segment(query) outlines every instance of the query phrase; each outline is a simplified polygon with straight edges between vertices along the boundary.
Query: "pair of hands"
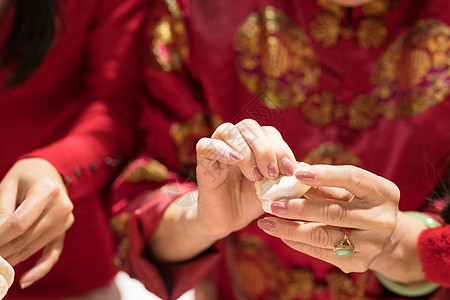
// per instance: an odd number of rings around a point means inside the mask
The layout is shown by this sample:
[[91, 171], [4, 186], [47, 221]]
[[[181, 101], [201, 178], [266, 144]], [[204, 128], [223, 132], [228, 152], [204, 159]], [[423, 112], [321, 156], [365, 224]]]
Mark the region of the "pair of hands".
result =
[[41, 158], [26, 158], [15, 163], [5, 176], [0, 183], [0, 255], [4, 258], [13, 266], [25, 260], [43, 248], [43, 254], [34, 267], [27, 271], [20, 279], [21, 288], [26, 288], [47, 274], [58, 260], [63, 248], [64, 239], [66, 230], [73, 224], [74, 218], [72, 213], [73, 205], [69, 198], [61, 176], [51, 163]]
[[[423, 227], [398, 211], [399, 191], [395, 184], [386, 179], [354, 166], [338, 166], [316, 165], [295, 172], [295, 157], [276, 129], [267, 126], [261, 127], [255, 120], [245, 120], [235, 125], [226, 123], [218, 127], [211, 138], [201, 139], [197, 145], [197, 174], [198, 188], [197, 221], [199, 225], [198, 232], [217, 240], [243, 228], [263, 214], [260, 202], [255, 193], [254, 182], [264, 177], [273, 178], [280, 174], [293, 175], [304, 183], [313, 187], [301, 198], [287, 199], [271, 204], [274, 216], [258, 220], [258, 226], [268, 234], [279, 238], [289, 246], [296, 250], [337, 266], [345, 272], [363, 272], [369, 269], [376, 270], [395, 280], [406, 282], [418, 281], [424, 279], [417, 257], [415, 239]], [[343, 239], [342, 227], [350, 228], [351, 234], [350, 239], [355, 248], [355, 253], [348, 257], [339, 257], [333, 251], [334, 245]], [[407, 223], [414, 225], [416, 235], [409, 233], [410, 237], [404, 232], [409, 230]], [[415, 267], [411, 268], [410, 258], [414, 258]], [[397, 271], [391, 272], [397, 264]]]

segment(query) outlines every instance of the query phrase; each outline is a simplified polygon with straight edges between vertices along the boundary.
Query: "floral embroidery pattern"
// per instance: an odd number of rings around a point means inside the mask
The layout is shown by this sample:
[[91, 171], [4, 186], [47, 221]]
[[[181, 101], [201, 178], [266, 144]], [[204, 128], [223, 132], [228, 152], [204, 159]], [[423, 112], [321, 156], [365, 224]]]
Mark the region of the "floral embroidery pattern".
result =
[[272, 100], [265, 103], [268, 108], [275, 109], [293, 107], [297, 106], [304, 101], [305, 95], [316, 85], [320, 72], [319, 65], [308, 37], [281, 11], [271, 6], [267, 6], [263, 11], [250, 14], [237, 31], [233, 45], [237, 53], [237, 72], [241, 81], [248, 90], [254, 94], [262, 92]]
[[221, 119], [218, 115], [212, 114], [199, 113], [192, 118], [192, 119], [182, 123], [176, 123], [170, 127], [170, 135], [172, 139], [177, 147], [178, 158], [183, 167], [184, 171], [187, 172], [186, 176], [192, 175], [195, 170], [196, 158], [195, 150], [197, 141], [202, 138], [211, 136], [216, 127], [222, 123]]
[[167, 168], [156, 160], [145, 157], [139, 157], [134, 160], [122, 173], [123, 178], [127, 181], [132, 182], [139, 182], [146, 181], [161, 182], [168, 179], [171, 176]]
[[348, 164], [361, 167], [363, 166], [362, 162], [360, 158], [353, 154], [345, 147], [339, 144], [329, 143], [325, 143], [310, 151], [303, 160], [310, 164], [328, 164], [339, 165]]
[[437, 20], [427, 19], [418, 21], [410, 32], [393, 43], [382, 57], [372, 73], [371, 82], [374, 86], [373, 94], [383, 106], [383, 115], [389, 118], [397, 118], [410, 116], [418, 114], [444, 100], [448, 96], [450, 89], [450, 26]]
[[385, 24], [379, 17], [391, 10], [391, 5], [389, 0], [375, 0], [363, 6], [362, 9], [365, 17], [355, 29], [352, 25], [344, 22], [345, 8], [341, 7], [335, 3], [328, 0], [317, 0], [317, 4], [325, 10], [325, 12], [317, 15], [315, 20], [311, 21], [310, 26], [311, 34], [314, 40], [319, 43], [325, 48], [337, 45], [339, 37], [346, 39], [356, 38], [360, 47], [366, 49], [373, 47], [378, 47], [383, 44], [388, 34], [387, 28]]
[[152, 43], [148, 58], [150, 65], [156, 68], [166, 71], [175, 71], [181, 69], [184, 62], [189, 55], [188, 40], [185, 21], [176, 0], [164, 0], [166, 6], [163, 13], [160, 14], [156, 24], [151, 30]]
[[306, 268], [294, 268], [287, 270], [283, 267], [282, 263], [272, 250], [256, 235], [244, 234], [237, 236], [230, 237], [228, 246], [230, 250], [227, 257], [231, 273], [235, 275], [232, 279], [232, 288], [236, 299], [279, 299], [286, 300], [297, 299], [306, 300], [310, 299], [315, 295], [320, 295], [325, 292], [329, 292], [332, 299], [347, 300], [355, 300], [364, 299], [364, 285], [367, 278], [367, 274], [362, 274], [356, 281], [347, 275], [337, 270], [328, 273], [325, 282], [316, 282], [314, 275], [310, 269]]
[[131, 212], [124, 212], [117, 215], [110, 219], [109, 224], [115, 238], [118, 243], [116, 246], [113, 261], [114, 266], [121, 270], [126, 271], [132, 270], [131, 269], [129, 254], [129, 236], [128, 238], [129, 223], [131, 216]]
[[329, 124], [334, 121], [338, 122], [342, 122], [347, 120], [349, 128], [357, 130], [370, 128], [374, 126], [376, 120], [381, 114], [379, 104], [373, 97], [366, 95], [359, 95], [354, 98], [350, 106], [347, 107], [341, 104], [334, 102], [334, 97], [332, 93], [326, 90], [319, 94], [314, 94], [308, 98], [302, 106], [301, 109], [307, 120], [313, 124], [324, 126]]

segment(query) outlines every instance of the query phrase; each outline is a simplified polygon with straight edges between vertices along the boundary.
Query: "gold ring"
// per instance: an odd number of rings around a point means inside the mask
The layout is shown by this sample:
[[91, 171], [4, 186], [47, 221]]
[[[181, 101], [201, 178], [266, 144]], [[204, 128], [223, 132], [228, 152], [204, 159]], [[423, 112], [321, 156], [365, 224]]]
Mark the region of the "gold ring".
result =
[[343, 234], [344, 232], [344, 236], [343, 240], [336, 244], [333, 249], [334, 253], [339, 256], [344, 257], [349, 256], [353, 254], [355, 249], [354, 247], [348, 238], [350, 234], [350, 230], [346, 228], [342, 228]]

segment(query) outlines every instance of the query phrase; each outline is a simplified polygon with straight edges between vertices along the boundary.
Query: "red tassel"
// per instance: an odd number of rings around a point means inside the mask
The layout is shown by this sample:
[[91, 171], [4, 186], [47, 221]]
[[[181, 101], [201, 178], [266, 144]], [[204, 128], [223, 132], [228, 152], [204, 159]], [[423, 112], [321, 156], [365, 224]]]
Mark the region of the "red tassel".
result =
[[450, 225], [440, 227], [425, 229], [420, 235], [418, 239], [418, 254], [423, 266], [423, 271], [427, 279], [442, 286], [450, 287]]

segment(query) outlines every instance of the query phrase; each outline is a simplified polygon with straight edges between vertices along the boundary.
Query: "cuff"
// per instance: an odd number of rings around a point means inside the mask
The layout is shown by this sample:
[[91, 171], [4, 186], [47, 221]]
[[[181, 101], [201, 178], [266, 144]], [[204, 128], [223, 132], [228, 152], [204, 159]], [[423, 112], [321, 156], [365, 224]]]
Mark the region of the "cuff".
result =
[[118, 238], [119, 242], [116, 252], [115, 265], [125, 271], [132, 277], [141, 281], [147, 289], [162, 299], [176, 299], [189, 290], [195, 287], [217, 262], [219, 257], [218, 251], [213, 247], [196, 258], [182, 263], [160, 265], [151, 258], [147, 252], [147, 246], [166, 208], [176, 199], [186, 193], [195, 189], [195, 185], [191, 183], [174, 183], [165, 186], [152, 193], [141, 193], [134, 202], [140, 203], [136, 209], [117, 214], [112, 220], [113, 231], [126, 233], [124, 237]]
[[442, 286], [450, 288], [450, 225], [439, 227], [429, 228], [420, 233], [418, 240], [418, 254], [423, 266], [423, 271], [427, 279]]

